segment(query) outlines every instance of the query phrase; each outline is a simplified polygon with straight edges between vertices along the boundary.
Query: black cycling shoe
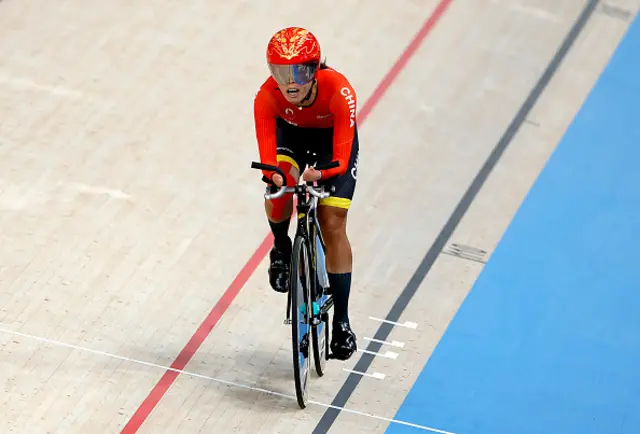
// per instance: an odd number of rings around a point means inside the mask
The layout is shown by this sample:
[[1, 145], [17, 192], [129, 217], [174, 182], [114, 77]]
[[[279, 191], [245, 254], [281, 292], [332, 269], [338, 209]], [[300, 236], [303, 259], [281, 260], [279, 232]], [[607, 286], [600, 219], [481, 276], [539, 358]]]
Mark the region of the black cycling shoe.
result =
[[274, 290], [281, 293], [285, 293], [289, 291], [290, 263], [290, 253], [280, 251], [273, 247], [270, 252], [270, 265], [268, 271], [270, 284]]
[[333, 332], [331, 344], [330, 346], [332, 354], [332, 358], [344, 361], [347, 360], [357, 351], [356, 336], [347, 322], [338, 322], [333, 325]]

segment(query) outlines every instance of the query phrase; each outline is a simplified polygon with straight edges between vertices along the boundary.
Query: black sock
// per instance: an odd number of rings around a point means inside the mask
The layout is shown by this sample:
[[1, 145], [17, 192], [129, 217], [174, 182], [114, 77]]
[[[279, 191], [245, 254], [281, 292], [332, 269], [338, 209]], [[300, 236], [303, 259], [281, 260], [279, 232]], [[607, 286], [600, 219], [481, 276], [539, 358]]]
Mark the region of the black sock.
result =
[[282, 252], [289, 253], [292, 248], [292, 242], [288, 234], [289, 227], [290, 223], [290, 218], [278, 223], [275, 223], [269, 220], [269, 224], [272, 232], [274, 236], [274, 245], [276, 249]]
[[348, 312], [348, 305], [351, 282], [351, 272], [340, 274], [328, 273], [328, 276], [331, 293], [334, 301], [334, 314], [333, 323], [342, 322], [349, 323]]

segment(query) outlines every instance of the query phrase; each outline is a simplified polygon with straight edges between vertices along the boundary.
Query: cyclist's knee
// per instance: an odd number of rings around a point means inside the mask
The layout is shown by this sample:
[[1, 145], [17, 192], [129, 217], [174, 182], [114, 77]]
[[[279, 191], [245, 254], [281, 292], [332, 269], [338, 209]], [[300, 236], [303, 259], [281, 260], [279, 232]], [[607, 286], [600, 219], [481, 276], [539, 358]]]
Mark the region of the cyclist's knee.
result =
[[329, 206], [322, 206], [318, 208], [318, 217], [321, 229], [323, 235], [328, 237], [340, 235], [346, 233], [346, 223], [348, 210], [344, 208]]
[[287, 219], [291, 216], [293, 208], [293, 200], [292, 195], [288, 194], [281, 197], [274, 199], [266, 201], [266, 207], [267, 213], [269, 220], [277, 223], [283, 221]]

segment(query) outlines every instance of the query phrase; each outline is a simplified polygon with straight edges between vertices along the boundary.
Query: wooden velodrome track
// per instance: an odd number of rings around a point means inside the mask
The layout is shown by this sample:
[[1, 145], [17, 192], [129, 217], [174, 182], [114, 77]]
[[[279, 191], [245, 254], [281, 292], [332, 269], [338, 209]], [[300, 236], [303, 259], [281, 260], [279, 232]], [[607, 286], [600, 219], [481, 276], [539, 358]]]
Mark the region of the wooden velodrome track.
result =
[[[384, 432], [394, 415], [530, 187], [627, 28], [639, 2], [622, 0], [600, 3], [583, 0], [425, 0], [345, 2], [74, 0], [5, 0], [0, 3], [0, 327], [1, 432], [32, 433], [231, 433]], [[268, 288], [265, 254], [269, 247], [259, 174], [248, 167], [257, 157], [252, 115], [252, 98], [268, 72], [263, 52], [270, 34], [287, 24], [307, 27], [318, 36], [329, 64], [347, 75], [358, 93], [361, 149], [358, 184], [349, 221], [349, 234], [355, 255], [350, 312], [361, 351], [346, 363], [330, 362], [326, 377], [311, 379], [311, 406], [300, 411], [294, 399], [289, 328], [282, 323], [286, 299]], [[398, 346], [376, 345], [375, 335]], [[452, 243], [468, 252], [460, 257]]]

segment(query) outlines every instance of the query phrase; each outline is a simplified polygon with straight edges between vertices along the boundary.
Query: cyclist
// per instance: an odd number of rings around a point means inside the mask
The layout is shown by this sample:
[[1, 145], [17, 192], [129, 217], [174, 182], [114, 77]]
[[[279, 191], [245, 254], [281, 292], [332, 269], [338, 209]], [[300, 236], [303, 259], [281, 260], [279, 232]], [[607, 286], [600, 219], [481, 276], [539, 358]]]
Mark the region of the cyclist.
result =
[[[287, 186], [297, 183], [301, 170], [308, 166], [302, 174], [302, 180], [335, 187], [335, 192], [329, 197], [319, 201], [318, 218], [326, 246], [326, 259], [330, 288], [334, 301], [331, 348], [336, 358], [347, 361], [357, 349], [356, 337], [350, 326], [348, 307], [352, 268], [352, 251], [346, 231], [347, 215], [355, 189], [359, 149], [356, 119], [356, 93], [346, 77], [321, 61], [320, 43], [310, 31], [298, 27], [289, 27], [274, 33], [267, 46], [267, 62], [271, 74], [261, 86], [254, 99], [254, 113], [256, 134], [261, 162], [279, 167], [286, 175]], [[270, 252], [269, 280], [273, 290], [287, 293], [292, 243], [288, 233], [293, 206], [292, 193], [264, 203], [265, 209], [274, 240], [274, 245]], [[279, 188], [283, 183], [282, 175], [271, 171], [263, 171], [263, 175]], [[338, 167], [319, 171], [310, 166], [325, 164], [336, 160], [340, 163]]]

